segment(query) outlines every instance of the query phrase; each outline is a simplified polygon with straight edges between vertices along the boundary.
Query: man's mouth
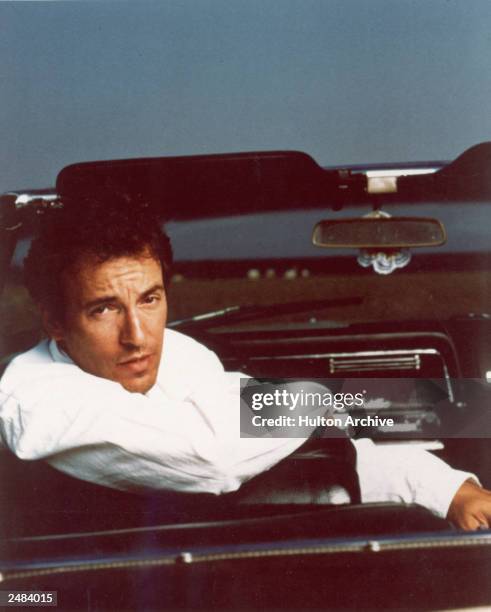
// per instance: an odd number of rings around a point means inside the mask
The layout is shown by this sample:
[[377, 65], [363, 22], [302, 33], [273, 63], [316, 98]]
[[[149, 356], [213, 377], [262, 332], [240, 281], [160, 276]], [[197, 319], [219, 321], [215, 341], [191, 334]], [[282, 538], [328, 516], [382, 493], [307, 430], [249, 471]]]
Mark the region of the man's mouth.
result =
[[134, 373], [141, 373], [148, 369], [152, 357], [151, 353], [146, 355], [138, 356], [130, 358], [118, 363], [118, 367], [122, 368], [127, 371]]

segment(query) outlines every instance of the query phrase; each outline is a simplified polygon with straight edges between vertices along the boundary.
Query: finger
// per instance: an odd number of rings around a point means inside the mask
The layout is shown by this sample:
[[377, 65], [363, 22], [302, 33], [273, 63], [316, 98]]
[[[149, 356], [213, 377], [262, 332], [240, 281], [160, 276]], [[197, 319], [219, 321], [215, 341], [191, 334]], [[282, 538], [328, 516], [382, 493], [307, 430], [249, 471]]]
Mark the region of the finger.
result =
[[474, 531], [480, 528], [481, 523], [479, 519], [472, 515], [463, 515], [458, 522], [458, 526], [462, 529], [466, 531]]
[[482, 529], [489, 529], [490, 525], [490, 521], [488, 517], [491, 516], [481, 512], [476, 514], [476, 519], [479, 523], [477, 529], [481, 528]]

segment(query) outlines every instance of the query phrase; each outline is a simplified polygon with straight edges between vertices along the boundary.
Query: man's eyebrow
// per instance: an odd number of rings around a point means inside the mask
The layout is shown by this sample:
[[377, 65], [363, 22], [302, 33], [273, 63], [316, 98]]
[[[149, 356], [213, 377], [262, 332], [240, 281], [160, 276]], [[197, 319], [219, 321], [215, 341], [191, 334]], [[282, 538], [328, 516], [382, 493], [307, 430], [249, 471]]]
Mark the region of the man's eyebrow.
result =
[[164, 291], [164, 287], [161, 283], [157, 283], [147, 290], [140, 295], [140, 299], [146, 297], [151, 294], [158, 291]]
[[[99, 297], [84, 303], [83, 308], [88, 309], [118, 301], [117, 296], [112, 295], [108, 295]], [[158, 283], [143, 292], [139, 297], [139, 299], [144, 298], [153, 293], [157, 291], [164, 291], [164, 285]]]

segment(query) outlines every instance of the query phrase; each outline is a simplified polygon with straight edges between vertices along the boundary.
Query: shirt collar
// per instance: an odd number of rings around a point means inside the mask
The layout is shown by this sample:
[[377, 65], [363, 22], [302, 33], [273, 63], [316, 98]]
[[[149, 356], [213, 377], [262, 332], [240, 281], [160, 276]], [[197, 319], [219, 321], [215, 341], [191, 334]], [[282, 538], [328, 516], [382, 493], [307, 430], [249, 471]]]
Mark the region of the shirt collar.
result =
[[52, 357], [55, 362], [67, 363], [72, 364], [74, 363], [72, 359], [62, 350], [54, 339], [49, 340], [49, 350]]

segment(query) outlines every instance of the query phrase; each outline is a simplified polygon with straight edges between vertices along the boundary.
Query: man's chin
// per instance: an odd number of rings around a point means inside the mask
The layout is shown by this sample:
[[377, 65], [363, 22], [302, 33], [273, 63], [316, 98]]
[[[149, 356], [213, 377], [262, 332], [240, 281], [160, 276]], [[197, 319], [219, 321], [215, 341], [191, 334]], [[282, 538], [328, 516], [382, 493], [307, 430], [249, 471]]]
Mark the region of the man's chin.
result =
[[146, 374], [141, 376], [130, 378], [132, 379], [118, 380], [118, 381], [123, 387], [126, 391], [133, 393], [139, 393], [144, 394], [150, 390], [154, 385], [156, 381], [156, 376], [152, 374]]
[[119, 363], [116, 368], [113, 379], [120, 383], [127, 391], [134, 393], [146, 393], [155, 385], [157, 377], [158, 369], [156, 365], [158, 361], [153, 354], [146, 356], [146, 357]]

